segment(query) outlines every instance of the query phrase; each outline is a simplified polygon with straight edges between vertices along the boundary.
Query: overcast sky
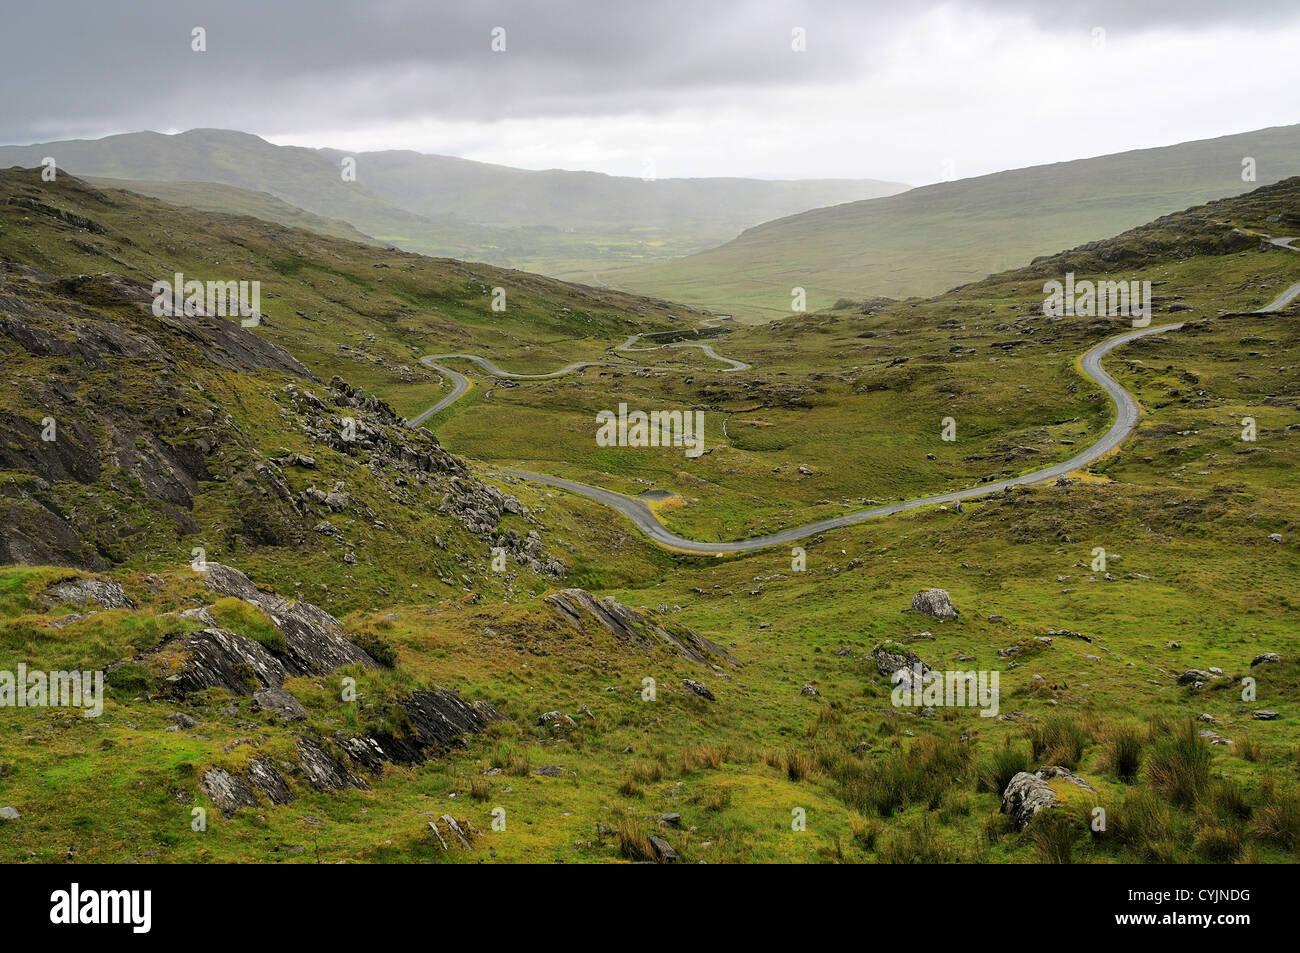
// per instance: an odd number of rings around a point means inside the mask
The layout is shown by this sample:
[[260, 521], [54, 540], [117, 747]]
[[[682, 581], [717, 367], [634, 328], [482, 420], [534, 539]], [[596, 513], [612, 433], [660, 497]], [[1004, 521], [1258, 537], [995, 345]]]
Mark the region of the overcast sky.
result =
[[[738, 0], [473, 2], [234, 0], [220, 2], [63, 0], [57, 3], [0, 1], [0, 143], [17, 144], [136, 131], [223, 127], [255, 133], [274, 142], [360, 151], [405, 148], [532, 168], [588, 169], [625, 175], [684, 176], [869, 177], [915, 184], [1300, 122], [1300, 2], [1290, 0], [1170, 0], [909, 2]], [[205, 28], [207, 52], [191, 50], [192, 28]], [[495, 27], [505, 29], [505, 52], [491, 50]], [[804, 30], [806, 51], [791, 49], [794, 29]]]

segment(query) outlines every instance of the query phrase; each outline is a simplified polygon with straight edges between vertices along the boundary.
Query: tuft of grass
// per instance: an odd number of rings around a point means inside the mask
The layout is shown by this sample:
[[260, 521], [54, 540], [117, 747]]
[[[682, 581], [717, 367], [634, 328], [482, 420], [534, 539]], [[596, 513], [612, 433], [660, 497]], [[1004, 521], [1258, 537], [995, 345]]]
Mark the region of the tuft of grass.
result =
[[813, 774], [816, 768], [814, 757], [792, 748], [786, 754], [784, 760], [784, 769], [789, 780], [797, 783], [805, 780]]
[[623, 812], [615, 820], [615, 836], [620, 856], [633, 861], [652, 861], [655, 856], [647, 834], [640, 822]]
[[227, 597], [219, 600], [210, 607], [213, 616], [221, 627], [256, 641], [273, 653], [282, 655], [286, 653], [287, 647], [282, 633], [261, 609], [241, 599], [233, 597]]
[[859, 816], [851, 819], [850, 823], [851, 837], [853, 842], [864, 851], [871, 852], [875, 851], [878, 840], [883, 829], [881, 822], [873, 818], [863, 818]]
[[978, 786], [980, 790], [1001, 795], [1015, 775], [1029, 770], [1029, 758], [1025, 751], [1013, 742], [1012, 738], [1006, 737], [1002, 746], [981, 763], [978, 775]]
[[627, 777], [618, 786], [617, 791], [620, 795], [626, 798], [643, 798], [645, 794], [644, 788], [632, 777]]
[[1178, 853], [1174, 832], [1174, 821], [1168, 802], [1147, 787], [1139, 787], [1131, 790], [1125, 798], [1121, 810], [1112, 813], [1110, 822], [1114, 829], [1118, 840], [1134, 851], [1142, 861], [1164, 863], [1175, 862]]
[[1279, 793], [1271, 782], [1262, 787], [1260, 805], [1255, 809], [1252, 833], [1257, 837], [1289, 851], [1300, 849], [1300, 793], [1293, 789]]
[[924, 813], [912, 824], [884, 841], [876, 853], [882, 863], [897, 864], [929, 864], [956, 863], [960, 861], [960, 853], [942, 835], [932, 814]]
[[1044, 863], [1059, 864], [1071, 864], [1073, 846], [1083, 828], [1078, 817], [1068, 810], [1048, 809], [1039, 812], [1027, 826], [1025, 833], [1031, 842], [1040, 861]]
[[719, 812], [730, 806], [732, 802], [732, 790], [730, 786], [723, 785], [704, 792], [695, 798], [695, 802], [702, 806], [704, 810], [712, 812]]
[[1128, 725], [1110, 727], [1106, 732], [1101, 743], [1102, 755], [1101, 760], [1103, 767], [1125, 783], [1131, 783], [1137, 778], [1142, 760], [1144, 741], [1142, 733], [1135, 727]]
[[139, 696], [151, 691], [154, 685], [154, 676], [143, 666], [136, 663], [128, 662], [117, 667], [105, 677], [105, 682], [116, 699], [125, 700]]
[[1036, 760], [1074, 770], [1081, 760], [1087, 739], [1084, 729], [1066, 716], [1055, 715], [1047, 718], [1041, 723], [1031, 727], [1028, 734], [1033, 756]]
[[921, 804], [933, 811], [939, 808], [946, 793], [964, 777], [969, 766], [970, 753], [967, 747], [957, 742], [939, 738], [922, 737], [915, 740], [908, 751], [897, 753], [885, 760], [868, 765], [850, 757], [842, 757], [831, 766], [830, 773], [839, 785], [842, 799], [858, 811], [871, 811], [882, 817], [889, 817], [911, 804]]
[[1201, 737], [1194, 722], [1188, 719], [1173, 726], [1161, 725], [1154, 729], [1155, 739], [1151, 742], [1147, 756], [1146, 776], [1148, 781], [1157, 792], [1175, 805], [1186, 807], [1194, 806], [1201, 797], [1209, 782], [1212, 755], [1209, 747]]

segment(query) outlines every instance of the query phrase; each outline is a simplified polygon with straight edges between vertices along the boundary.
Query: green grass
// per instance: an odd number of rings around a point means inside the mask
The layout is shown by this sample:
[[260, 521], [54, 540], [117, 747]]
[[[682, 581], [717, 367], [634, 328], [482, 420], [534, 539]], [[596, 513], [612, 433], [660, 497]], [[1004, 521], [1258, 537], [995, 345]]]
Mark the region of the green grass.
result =
[[[1137, 435], [1070, 486], [1030, 486], [955, 508], [917, 510], [806, 540], [807, 570], [794, 572], [786, 549], [721, 559], [668, 555], [593, 502], [502, 480], [536, 522], [512, 515], [514, 529], [536, 528], [579, 583], [723, 644], [742, 664], [712, 668], [561, 620], [543, 599], [550, 584], [526, 573], [504, 582], [480, 570], [486, 547], [437, 513], [437, 504], [317, 448], [284, 424], [278, 379], [204, 371], [195, 382], [240, 423], [231, 463], [256, 450], [316, 452], [318, 470], [287, 469], [292, 489], [341, 480], [389, 532], [351, 515], [360, 564], [344, 565], [332, 545], [262, 546], [229, 530], [259, 517], [257, 493], [237, 496], [213, 481], [192, 510], [200, 532], [111, 540], [119, 579], [140, 608], [96, 613], [59, 628], [67, 607], [44, 610], [38, 595], [66, 569], [0, 568], [0, 667], [99, 667], [146, 652], [179, 629], [174, 611], [214, 601], [187, 566], [196, 538], [259, 581], [337, 613], [359, 640], [378, 639], [396, 655], [395, 667], [289, 680], [309, 719], [289, 728], [220, 691], [172, 702], [157, 693], [156, 672], [125, 669], [99, 720], [68, 711], [0, 708], [0, 801], [24, 815], [1, 829], [0, 860], [105, 862], [620, 862], [643, 858], [650, 833], [664, 835], [686, 862], [1292, 862], [1300, 849], [1300, 633], [1293, 582], [1300, 572], [1294, 489], [1299, 332], [1294, 315], [1220, 317], [1262, 303], [1295, 278], [1295, 263], [1278, 252], [1171, 253], [1149, 234], [1098, 250], [1146, 249], [1161, 321], [1180, 294], [1195, 326], [1128, 346], [1107, 365], [1145, 408]], [[862, 314], [848, 308], [727, 335], [718, 348], [756, 363], [752, 374], [617, 378], [619, 389], [593, 393], [595, 377], [476, 391], [436, 426], [449, 447], [475, 457], [479, 474], [510, 458], [554, 469], [573, 446], [569, 473], [633, 491], [651, 479], [693, 498], [664, 516], [690, 531], [738, 534], [846, 509], [869, 493], [887, 499], [1060, 458], [1109, 423], [1105, 402], [1073, 372], [1075, 358], [1118, 323], [1042, 321], [1041, 275], [1011, 273], [946, 297]], [[320, 795], [293, 774], [294, 803], [220, 816], [198, 787], [211, 765], [238, 772], [256, 753], [292, 763], [293, 734], [400, 728], [398, 697], [427, 683], [493, 704], [509, 720], [418, 768], [390, 768], [367, 789]], [[620, 392], [656, 406], [708, 403], [710, 418], [764, 420], [749, 444], [692, 461], [594, 453], [582, 415]], [[1000, 718], [970, 708], [896, 709], [869, 653], [875, 644], [901, 642], [935, 667], [1000, 673]], [[998, 811], [1008, 778], [1047, 762], [1070, 766], [1096, 793], [1054, 780], [1063, 805], [1017, 834]], [[88, 518], [125, 525], [147, 515], [128, 481], [59, 485]], [[79, 253], [5, 217], [1, 240], [52, 267], [88, 270]], [[1254, 228], [1296, 200], [1282, 189], [1212, 210], [1233, 226]], [[429, 820], [448, 812], [482, 831], [473, 853], [439, 851], [426, 834]], [[292, 282], [358, 290], [365, 269], [327, 259], [292, 271]], [[906, 611], [919, 588], [947, 588], [961, 616], [944, 624]], [[509, 367], [509, 336], [465, 316], [460, 350], [487, 345]], [[553, 357], [564, 355], [562, 328], [539, 325], [512, 333]], [[144, 418], [160, 402], [141, 374], [117, 386]], [[236, 603], [219, 606], [226, 622], [264, 635], [265, 620]], [[349, 317], [389, 349], [398, 332], [360, 311]], [[807, 451], [814, 477], [770, 472], [794, 453]], [[1223, 671], [1199, 690], [1176, 682], [1191, 667]], [[8, 413], [32, 412], [27, 382], [6, 394]], [[960, 423], [956, 446], [938, 441], [938, 419], [951, 413]], [[680, 687], [684, 678], [703, 680], [718, 698], [709, 703]], [[92, 368], [86, 392], [108, 393], [115, 379]], [[537, 721], [557, 709], [577, 723], [558, 732]], [[199, 724], [169, 732], [167, 717], [183, 707]], [[358, 678], [357, 700], [340, 699], [339, 675]], [[1255, 443], [1240, 440], [1241, 416], [1259, 420]], [[1107, 549], [1109, 580], [1090, 566], [1097, 546]], [[193, 807], [208, 807], [208, 831], [191, 831]], [[431, 280], [412, 294], [459, 293]], [[301, 351], [328, 369], [321, 342]], [[641, 700], [647, 676], [659, 686], [655, 702]], [[1218, 235], [1199, 212], [1192, 233]], [[492, 831], [493, 809], [505, 810], [506, 830]], [[1098, 806], [1107, 813], [1104, 831], [1089, 825]], [[1256, 679], [1254, 700], [1243, 699], [1243, 677]], [[594, 350], [601, 336], [568, 333]], [[1250, 667], [1264, 650], [1283, 660]]]

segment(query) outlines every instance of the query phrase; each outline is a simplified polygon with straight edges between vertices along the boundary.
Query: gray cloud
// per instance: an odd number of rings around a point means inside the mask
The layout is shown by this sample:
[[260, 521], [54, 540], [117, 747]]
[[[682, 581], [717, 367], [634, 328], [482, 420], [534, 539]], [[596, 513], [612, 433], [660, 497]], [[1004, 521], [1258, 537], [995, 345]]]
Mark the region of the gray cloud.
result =
[[[1113, 43], [1141, 34], [1158, 44], [1171, 37], [1227, 31], [1295, 31], [1300, 11], [1262, 0], [1065, 1], [977, 0], [963, 3], [844, 0], [727, 0], [475, 2], [236, 0], [221, 2], [64, 0], [58, 4], [10, 4], [0, 42], [5, 94], [0, 100], [0, 142], [19, 143], [147, 129], [175, 130], [206, 126], [235, 128], [281, 139], [346, 136], [356, 130], [406, 129], [424, 122], [457, 126], [460, 140], [490, 148], [494, 129], [513, 128], [548, 118], [598, 137], [602, 123], [741, 108], [758, 117], [805, 98], [810, 121], [876, 121], [886, 136], [923, 122], [959, 131], [961, 116], [971, 114], [966, 77], [952, 67], [952, 49], [928, 42], [935, 23], [958, 22], [985, 44], [1026, 47], [1026, 84], [1035, 84], [1037, 70], [1054, 68], [1025, 37], [1066, 38], [1082, 51], [1092, 28], [1102, 25]], [[860, 88], [867, 100], [878, 77], [908, 113], [891, 117], [879, 109], [869, 117], [845, 116], [845, 87]], [[911, 86], [900, 87], [900, 50], [919, 67]], [[794, 26], [807, 29], [808, 53], [792, 55], [789, 37]], [[490, 52], [490, 30], [506, 28], [507, 53]], [[191, 52], [190, 30], [206, 28], [208, 52]], [[1142, 61], [1116, 64], [1140, 79]], [[836, 105], [819, 114], [818, 103], [834, 97]], [[650, 148], [644, 127], [638, 150]]]

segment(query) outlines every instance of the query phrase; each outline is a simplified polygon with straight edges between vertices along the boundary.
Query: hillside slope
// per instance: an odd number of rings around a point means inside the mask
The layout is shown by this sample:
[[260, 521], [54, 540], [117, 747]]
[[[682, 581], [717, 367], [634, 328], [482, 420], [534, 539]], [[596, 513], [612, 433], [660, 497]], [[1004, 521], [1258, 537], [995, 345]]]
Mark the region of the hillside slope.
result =
[[97, 188], [128, 190], [173, 204], [210, 212], [250, 216], [265, 221], [367, 244], [380, 244], [375, 240], [342, 220], [320, 216], [281, 200], [265, 192], [257, 192], [212, 182], [152, 181], [85, 176], [82, 180]]
[[[670, 327], [674, 316], [655, 302], [566, 285], [539, 277], [390, 251], [248, 219], [198, 213], [119, 191], [99, 191], [66, 174], [50, 184], [32, 170], [0, 172], [0, 349], [8, 383], [0, 410], [8, 441], [0, 451], [3, 561], [88, 567], [185, 565], [193, 549], [263, 569], [284, 590], [297, 583], [342, 605], [411, 586], [459, 591], [495, 546], [503, 546], [531, 574], [563, 576], [563, 566], [542, 551], [532, 520], [518, 503], [479, 482], [424, 429], [408, 429], [402, 416], [362, 387], [426, 404], [445, 383], [414, 360], [433, 343], [531, 341], [542, 354], [554, 340], [570, 351], [584, 335], [616, 337], [640, 326]], [[153, 313], [152, 284], [177, 272], [202, 281], [260, 281], [262, 324], [253, 331], [226, 317]], [[509, 311], [491, 311], [493, 286], [509, 293]]]
[[[777, 317], [790, 314], [792, 287], [804, 287], [811, 311], [843, 298], [927, 296], [1026, 262], [1031, 258], [1105, 237], [1206, 200], [1239, 194], [1300, 173], [1300, 124], [1163, 147], [1016, 170], [913, 189], [900, 195], [815, 210], [757, 226], [725, 245], [682, 259], [604, 272], [607, 283], [746, 317]], [[1257, 183], [1241, 180], [1244, 157], [1255, 159]]]
[[[0, 860], [8, 862], [927, 862], [1295, 862], [1300, 850], [1295, 748], [1300, 725], [1300, 640], [1294, 591], [1300, 556], [1294, 474], [1300, 463], [1300, 303], [1270, 314], [1250, 313], [1298, 279], [1296, 254], [1259, 239], [1300, 223], [1300, 179], [1209, 205], [926, 301], [863, 304], [733, 331], [713, 342], [752, 366], [711, 373], [699, 356], [653, 351], [640, 366], [486, 387], [458, 405], [453, 449], [511, 436], [530, 454], [592, 450], [589, 402], [700, 406], [723, 418], [704, 457], [609, 448], [589, 465], [681, 496], [664, 518], [724, 532], [856, 503], [847, 496], [906, 492], [1035, 466], [1106, 426], [1108, 401], [1076, 371], [1080, 352], [1132, 325], [1124, 316], [1050, 320], [1042, 314], [1043, 279], [1064, 269], [1153, 282], [1155, 321], [1183, 328], [1126, 345], [1107, 365], [1145, 408], [1138, 432], [1113, 455], [1071, 478], [825, 532], [799, 549], [717, 559], [663, 553], [596, 504], [463, 462], [369, 394], [325, 375], [367, 379], [427, 405], [440, 388], [397, 362], [407, 348], [458, 339], [503, 361], [551, 368], [558, 353], [600, 353], [630, 328], [676, 326], [682, 309], [531, 276], [392, 252], [245, 219], [199, 212], [30, 172], [0, 172], [0, 354], [10, 385], [3, 396], [3, 559], [65, 564], [0, 566], [0, 672], [104, 672], [103, 710], [0, 705]], [[199, 277], [265, 276], [268, 323], [250, 331], [225, 318], [153, 316], [147, 279], [179, 267]], [[990, 696], [897, 701], [891, 674], [908, 662], [998, 680]], [[520, 306], [492, 313], [486, 289], [500, 281]], [[506, 572], [487, 569], [491, 544], [509, 550]], [[943, 441], [940, 420], [958, 419], [960, 440]]]

